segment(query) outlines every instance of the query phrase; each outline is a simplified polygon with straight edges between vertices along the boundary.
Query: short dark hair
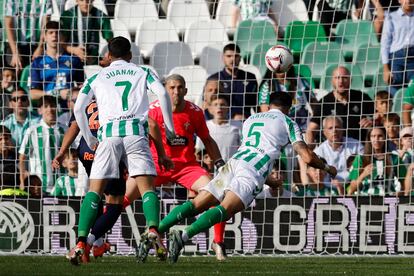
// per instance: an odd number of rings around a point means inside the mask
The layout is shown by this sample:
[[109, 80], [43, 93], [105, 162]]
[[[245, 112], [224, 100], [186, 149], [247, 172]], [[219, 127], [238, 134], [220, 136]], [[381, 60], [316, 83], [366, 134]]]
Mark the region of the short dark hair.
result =
[[56, 21], [50, 21], [46, 23], [45, 28], [46, 32], [48, 30], [57, 29], [55, 30], [60, 30], [60, 23]]
[[378, 91], [375, 95], [375, 100], [380, 100], [384, 101], [387, 100], [391, 100], [391, 99], [390, 95], [388, 91], [380, 90], [382, 91]]
[[131, 44], [129, 40], [123, 37], [119, 36], [111, 39], [108, 44], [108, 50], [111, 56], [115, 57], [116, 58], [121, 58], [127, 56], [131, 51]]
[[390, 113], [385, 116], [385, 121], [388, 122], [395, 123], [393, 124], [399, 125], [400, 123], [400, 118], [398, 114], [394, 113]]
[[227, 51], [235, 51], [236, 53], [240, 53], [241, 51], [239, 47], [239, 46], [234, 43], [230, 43], [226, 45], [225, 45], [223, 49], [223, 53], [225, 53]]
[[68, 158], [73, 157], [78, 158], [79, 155], [77, 150], [73, 148], [69, 148], [65, 153], [65, 158]]
[[284, 92], [275, 92], [270, 95], [269, 103], [270, 105], [274, 105], [278, 107], [281, 107], [290, 108], [292, 104], [292, 98], [288, 93]]
[[11, 133], [10, 129], [3, 125], [0, 125], [0, 136], [4, 135], [6, 136], [10, 136], [11, 138]]
[[53, 107], [57, 107], [57, 98], [53, 96], [49, 95], [46, 95], [41, 98], [40, 105], [41, 107], [44, 106], [48, 105]]
[[230, 98], [229, 94], [215, 94], [211, 96], [211, 102], [213, 102], [215, 100], [221, 99], [226, 101], [226, 102], [229, 107], [230, 103]]

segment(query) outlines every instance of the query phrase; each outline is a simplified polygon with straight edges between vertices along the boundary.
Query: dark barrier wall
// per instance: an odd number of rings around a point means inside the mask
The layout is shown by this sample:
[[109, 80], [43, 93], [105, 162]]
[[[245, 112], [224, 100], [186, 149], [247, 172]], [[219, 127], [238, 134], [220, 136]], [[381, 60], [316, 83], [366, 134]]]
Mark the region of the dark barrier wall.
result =
[[[251, 208], [231, 219], [226, 226], [226, 244], [228, 249], [234, 253], [255, 254], [388, 254], [414, 253], [414, 206], [409, 198], [381, 197], [319, 198], [288, 198], [257, 200]], [[69, 199], [45, 198], [41, 200], [29, 199], [2, 198], [0, 204], [0, 252], [8, 254], [19, 254], [25, 252], [51, 253], [62, 254], [75, 244], [76, 236], [76, 227], [80, 206], [80, 198]], [[112, 251], [121, 254], [132, 254], [138, 238], [145, 228], [140, 202], [136, 201], [133, 207], [128, 207], [107, 237], [112, 246]], [[194, 252], [204, 253], [208, 251], [212, 237], [212, 230], [195, 237], [186, 247], [186, 253], [194, 254]], [[166, 213], [173, 208], [177, 201], [163, 199], [161, 212]], [[183, 223], [178, 228], [185, 227]]]

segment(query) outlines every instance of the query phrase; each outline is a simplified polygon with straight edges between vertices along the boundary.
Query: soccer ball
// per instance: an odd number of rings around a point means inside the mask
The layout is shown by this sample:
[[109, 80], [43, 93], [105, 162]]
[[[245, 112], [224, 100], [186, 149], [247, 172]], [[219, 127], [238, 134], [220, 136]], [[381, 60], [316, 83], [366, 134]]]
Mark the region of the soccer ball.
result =
[[294, 61], [292, 53], [287, 47], [280, 45], [275, 45], [268, 50], [265, 56], [265, 62], [268, 69], [273, 72], [279, 73], [283, 73], [288, 71], [292, 65]]

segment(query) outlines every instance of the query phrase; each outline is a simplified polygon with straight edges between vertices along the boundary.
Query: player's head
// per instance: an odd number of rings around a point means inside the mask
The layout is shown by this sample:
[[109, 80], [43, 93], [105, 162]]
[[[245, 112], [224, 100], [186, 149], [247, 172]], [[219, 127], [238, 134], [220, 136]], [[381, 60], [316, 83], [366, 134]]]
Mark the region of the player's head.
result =
[[288, 114], [292, 104], [292, 100], [291, 96], [287, 93], [283, 92], [275, 92], [277, 93], [273, 93], [270, 95], [269, 104], [270, 109], [277, 109], [281, 110], [284, 114]]
[[76, 149], [70, 148], [65, 152], [65, 156], [61, 165], [69, 171], [76, 171], [77, 173], [78, 167], [78, 153]]
[[131, 48], [131, 44], [128, 39], [127, 39], [123, 37], [119, 36], [111, 39], [108, 43], [108, 54], [110, 62], [114, 61], [119, 60], [121, 59], [129, 62], [132, 58]]
[[171, 99], [172, 103], [174, 107], [180, 106], [184, 102], [184, 98], [187, 93], [186, 83], [184, 78], [181, 75], [177, 74], [173, 74], [168, 76], [165, 78], [165, 87]]
[[56, 114], [57, 108], [57, 98], [53, 96], [49, 95], [46, 95], [41, 98], [41, 105], [39, 109], [39, 114], [43, 115], [42, 116], [43, 121], [50, 126], [56, 123], [57, 119], [57, 112]]

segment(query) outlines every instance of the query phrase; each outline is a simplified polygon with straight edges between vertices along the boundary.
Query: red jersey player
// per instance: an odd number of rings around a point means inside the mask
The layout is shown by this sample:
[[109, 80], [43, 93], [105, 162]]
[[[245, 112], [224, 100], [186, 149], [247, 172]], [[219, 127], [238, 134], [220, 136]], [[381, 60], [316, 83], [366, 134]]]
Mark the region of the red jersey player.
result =
[[[176, 138], [170, 141], [166, 139], [164, 123], [160, 107], [157, 100], [150, 105], [149, 117], [159, 124], [161, 131], [163, 144], [167, 155], [174, 163], [174, 169], [166, 171], [161, 170], [157, 165], [157, 170], [156, 185], [160, 186], [169, 182], [175, 182], [196, 193], [197, 193], [210, 182], [212, 176], [197, 162], [195, 154], [195, 135], [197, 135], [203, 142], [209, 155], [215, 160], [216, 167], [220, 167], [224, 164], [218, 147], [216, 143], [209, 133], [204, 117], [203, 111], [196, 105], [183, 99], [187, 92], [184, 78], [179, 75], [171, 75], [166, 78], [165, 83], [165, 87], [171, 98], [173, 109], [173, 117], [174, 127], [176, 131]], [[223, 244], [225, 223], [215, 225], [215, 235], [212, 247], [216, 254], [217, 260], [224, 260], [226, 256], [225, 249]], [[131, 201], [139, 197], [137, 190], [132, 187], [127, 187], [126, 200]], [[148, 253], [147, 250], [138, 248], [137, 252], [137, 256], [140, 261], [144, 261]], [[155, 146], [151, 143], [151, 151], [156, 164], [158, 159]], [[159, 229], [159, 231], [165, 232], [169, 229]]]

